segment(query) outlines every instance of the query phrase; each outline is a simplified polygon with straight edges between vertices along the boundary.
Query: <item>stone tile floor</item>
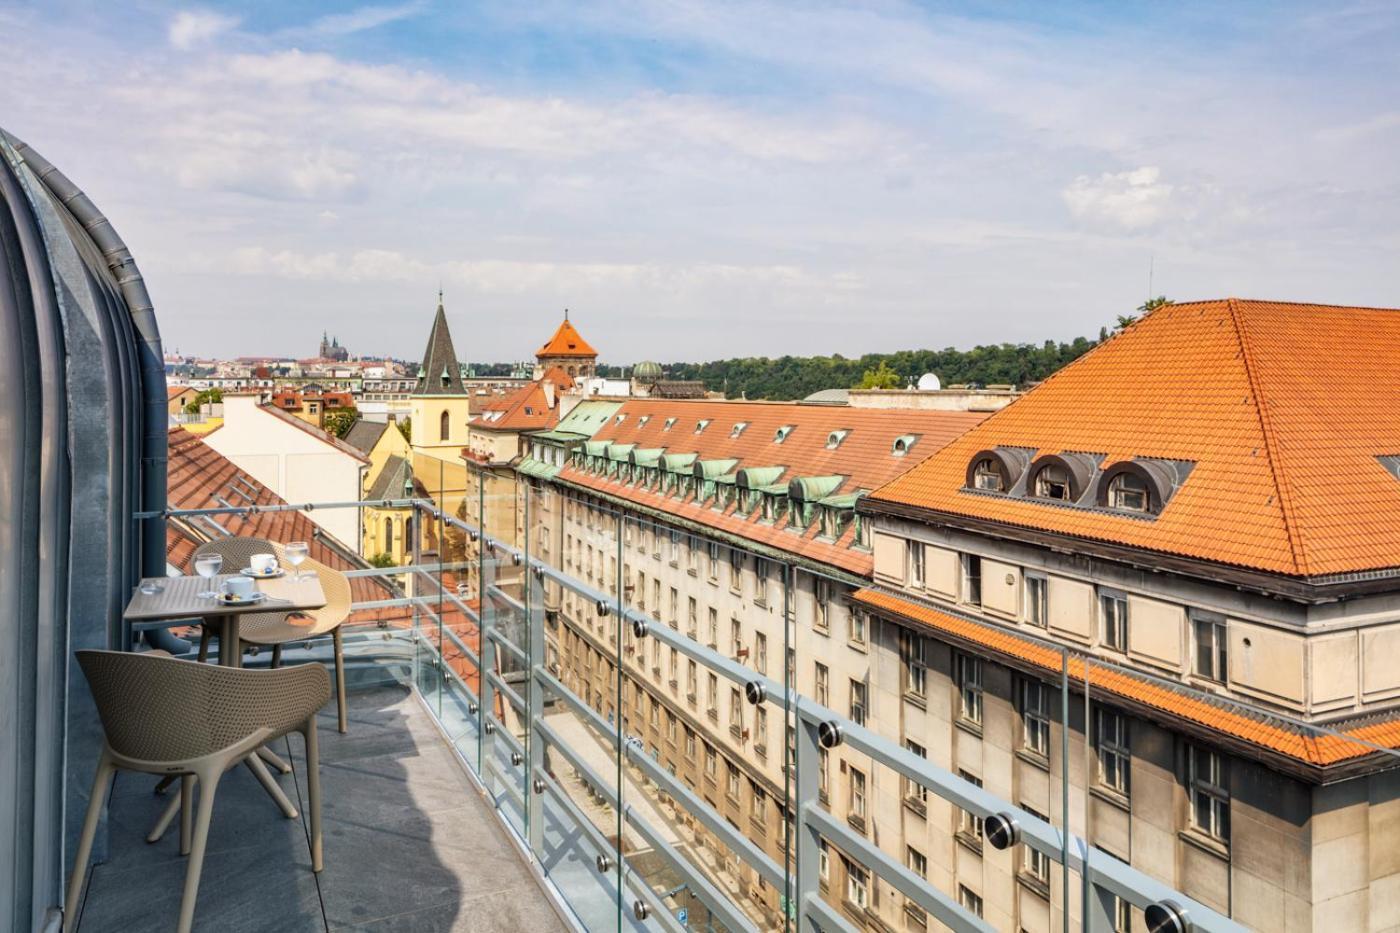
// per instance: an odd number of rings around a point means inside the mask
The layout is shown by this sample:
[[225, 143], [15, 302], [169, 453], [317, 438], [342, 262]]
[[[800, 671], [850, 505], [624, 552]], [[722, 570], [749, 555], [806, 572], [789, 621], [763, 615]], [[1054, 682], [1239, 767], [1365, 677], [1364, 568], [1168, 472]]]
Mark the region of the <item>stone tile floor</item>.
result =
[[[425, 711], [405, 687], [376, 687], [351, 692], [349, 734], [337, 733], [333, 703], [322, 713], [319, 725], [323, 798], [324, 872], [311, 872], [306, 819], [286, 820], [242, 766], [226, 774], [219, 787], [195, 916], [195, 929], [233, 933], [342, 930], [387, 931], [552, 931], [565, 929], [535, 879]], [[78, 928], [81, 933], [164, 931], [175, 929], [186, 862], [178, 853], [178, 825], [157, 844], [147, 845], [143, 838], [168, 798], [153, 795], [153, 777], [120, 773], [112, 799], [109, 858], [92, 869]], [[293, 765], [293, 774], [278, 777], [289, 797], [303, 811], [307, 794], [301, 736], [279, 739], [273, 748]]]

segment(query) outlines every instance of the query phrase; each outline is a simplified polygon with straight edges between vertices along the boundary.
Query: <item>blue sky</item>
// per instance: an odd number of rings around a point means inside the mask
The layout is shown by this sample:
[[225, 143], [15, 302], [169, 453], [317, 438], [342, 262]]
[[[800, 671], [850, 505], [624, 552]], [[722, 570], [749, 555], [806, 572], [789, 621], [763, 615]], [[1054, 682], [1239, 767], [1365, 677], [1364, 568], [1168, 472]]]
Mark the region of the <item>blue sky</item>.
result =
[[1150, 265], [1156, 292], [1179, 298], [1242, 296], [1400, 306], [1400, 8], [1393, 4], [1217, 4], [595, 3], [175, 4], [141, 0], [115, 19], [106, 3], [0, 3], [0, 120], [86, 187], [127, 239], [150, 282], [167, 345], [193, 354], [310, 353], [326, 327], [359, 353], [419, 354], [440, 282], [462, 356], [480, 361], [528, 357], [564, 309], [611, 362], [888, 350], [1090, 335], [1146, 297]]

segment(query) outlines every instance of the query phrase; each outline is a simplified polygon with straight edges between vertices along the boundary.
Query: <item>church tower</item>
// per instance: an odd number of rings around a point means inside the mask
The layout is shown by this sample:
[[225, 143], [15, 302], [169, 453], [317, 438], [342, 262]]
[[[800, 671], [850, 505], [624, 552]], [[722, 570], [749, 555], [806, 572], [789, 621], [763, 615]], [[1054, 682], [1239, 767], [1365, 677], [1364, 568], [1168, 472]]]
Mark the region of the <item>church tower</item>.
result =
[[597, 352], [581, 336], [571, 323], [566, 308], [563, 320], [552, 337], [536, 352], [537, 362], [533, 377], [537, 380], [552, 368], [557, 367], [575, 380], [581, 380], [595, 376]]
[[421, 365], [417, 373], [417, 384], [410, 398], [410, 430], [416, 473], [420, 458], [424, 456], [459, 464], [462, 449], [467, 443], [469, 412], [469, 396], [462, 382], [460, 369], [446, 319], [441, 290], [438, 304]]

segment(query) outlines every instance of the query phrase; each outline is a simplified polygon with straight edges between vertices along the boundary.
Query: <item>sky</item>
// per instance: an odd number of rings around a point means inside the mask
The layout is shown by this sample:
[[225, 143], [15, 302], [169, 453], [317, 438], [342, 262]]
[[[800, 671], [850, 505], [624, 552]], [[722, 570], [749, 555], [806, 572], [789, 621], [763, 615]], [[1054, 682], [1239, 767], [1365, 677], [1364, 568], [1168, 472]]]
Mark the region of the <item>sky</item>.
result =
[[887, 351], [1092, 336], [1153, 293], [1179, 300], [1233, 296], [1400, 307], [1400, 5], [1393, 3], [984, 3], [570, 2], [333, 4], [269, 2], [193, 6], [147, 0], [111, 3], [0, 0], [0, 126], [32, 145], [86, 190], [126, 240], [148, 281], [167, 348], [194, 355], [312, 355], [324, 329], [361, 356], [421, 356], [440, 286], [460, 358], [482, 362], [529, 358], [564, 312], [609, 363]]

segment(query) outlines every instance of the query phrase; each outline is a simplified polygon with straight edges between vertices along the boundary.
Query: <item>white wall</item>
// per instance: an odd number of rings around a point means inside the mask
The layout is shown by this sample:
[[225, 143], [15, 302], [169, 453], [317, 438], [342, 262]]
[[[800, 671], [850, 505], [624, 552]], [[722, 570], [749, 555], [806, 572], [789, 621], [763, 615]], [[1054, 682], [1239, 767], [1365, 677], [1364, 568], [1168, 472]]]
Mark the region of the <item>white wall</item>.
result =
[[[360, 475], [361, 461], [276, 415], [260, 409], [252, 396], [229, 396], [224, 399], [224, 425], [203, 438], [209, 446], [288, 502], [357, 501], [360, 497]], [[360, 523], [358, 508], [319, 510], [305, 513], [315, 523], [348, 547], [358, 550]]]

